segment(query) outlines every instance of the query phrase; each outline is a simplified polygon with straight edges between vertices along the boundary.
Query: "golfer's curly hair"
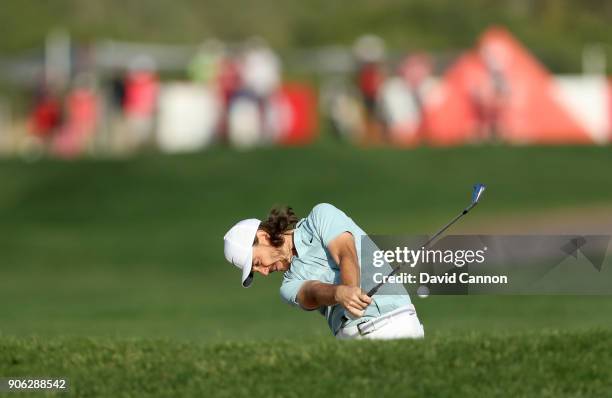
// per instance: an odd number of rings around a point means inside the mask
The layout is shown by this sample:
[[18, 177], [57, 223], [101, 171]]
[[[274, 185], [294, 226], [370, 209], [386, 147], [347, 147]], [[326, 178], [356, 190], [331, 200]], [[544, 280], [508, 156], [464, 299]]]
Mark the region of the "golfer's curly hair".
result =
[[[267, 219], [261, 222], [259, 229], [267, 232], [270, 236], [270, 243], [275, 247], [280, 247], [284, 242], [284, 234], [288, 231], [295, 228], [298, 221], [298, 219], [291, 207], [287, 206], [275, 206], [270, 211]], [[258, 244], [258, 240], [256, 236], [254, 244]]]

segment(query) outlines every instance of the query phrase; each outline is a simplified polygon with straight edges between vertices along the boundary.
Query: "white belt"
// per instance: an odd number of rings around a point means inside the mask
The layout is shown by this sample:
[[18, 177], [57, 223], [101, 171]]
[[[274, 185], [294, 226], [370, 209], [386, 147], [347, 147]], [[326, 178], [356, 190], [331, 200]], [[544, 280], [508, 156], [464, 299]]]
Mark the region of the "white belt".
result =
[[340, 328], [345, 333], [351, 335], [358, 334], [362, 336], [373, 332], [380, 329], [387, 324], [394, 318], [401, 314], [407, 313], [410, 315], [416, 315], [415, 305], [409, 304], [367, 321], [363, 321], [354, 326]]

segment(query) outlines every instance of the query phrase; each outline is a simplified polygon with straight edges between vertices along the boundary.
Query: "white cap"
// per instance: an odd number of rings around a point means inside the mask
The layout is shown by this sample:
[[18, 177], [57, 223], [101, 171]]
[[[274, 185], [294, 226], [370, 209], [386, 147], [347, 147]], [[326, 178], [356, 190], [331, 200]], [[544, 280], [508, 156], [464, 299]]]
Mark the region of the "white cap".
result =
[[243, 271], [241, 280], [243, 287], [249, 287], [253, 281], [252, 266], [253, 245], [256, 234], [261, 221], [257, 219], [247, 219], [239, 222], [232, 227], [224, 236], [224, 252], [226, 260]]

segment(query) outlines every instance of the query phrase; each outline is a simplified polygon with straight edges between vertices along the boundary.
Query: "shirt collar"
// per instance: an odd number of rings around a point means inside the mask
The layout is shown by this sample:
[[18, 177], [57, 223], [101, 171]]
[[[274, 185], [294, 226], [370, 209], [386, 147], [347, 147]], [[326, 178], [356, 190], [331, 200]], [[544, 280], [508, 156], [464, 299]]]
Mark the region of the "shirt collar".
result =
[[300, 257], [301, 254], [305, 253], [306, 249], [306, 248], [303, 242], [303, 235], [302, 237], [303, 231], [303, 225], [306, 219], [302, 218], [296, 225], [296, 226], [293, 233], [293, 242], [297, 253], [297, 257]]

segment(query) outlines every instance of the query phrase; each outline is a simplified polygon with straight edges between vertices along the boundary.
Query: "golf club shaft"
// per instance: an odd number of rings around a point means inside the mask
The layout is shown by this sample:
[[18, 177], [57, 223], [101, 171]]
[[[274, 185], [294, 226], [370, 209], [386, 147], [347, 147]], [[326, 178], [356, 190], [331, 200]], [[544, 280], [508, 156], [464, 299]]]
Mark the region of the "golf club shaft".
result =
[[[439, 236], [457, 221], [469, 212], [478, 202], [474, 202], [467, 207], [452, 220], [437, 232], [426, 242], [422, 246], [422, 248], [426, 248]], [[372, 297], [384, 284], [384, 282], [381, 282], [368, 291], [367, 296]], [[388, 275], [389, 276], [393, 275], [399, 271], [401, 267], [399, 266], [393, 269]]]

